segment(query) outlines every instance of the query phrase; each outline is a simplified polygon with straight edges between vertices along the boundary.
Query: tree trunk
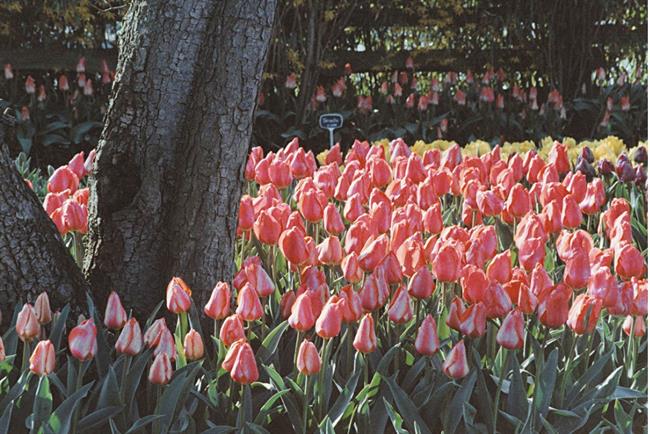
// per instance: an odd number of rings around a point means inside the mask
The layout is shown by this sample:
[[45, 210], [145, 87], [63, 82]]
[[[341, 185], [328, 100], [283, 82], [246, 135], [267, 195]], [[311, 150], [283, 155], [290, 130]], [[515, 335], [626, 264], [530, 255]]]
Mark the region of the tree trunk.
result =
[[87, 285], [80, 270], [67, 250], [54, 224], [47, 215], [37, 197], [18, 173], [6, 147], [3, 143], [4, 135], [4, 127], [0, 124], [0, 309], [2, 317], [10, 319], [14, 307], [21, 302], [34, 302], [37, 296], [44, 291], [48, 292], [53, 308], [59, 308], [69, 302], [83, 302]]
[[121, 36], [116, 82], [99, 145], [91, 187], [89, 244], [83, 267], [94, 291], [101, 298], [114, 288], [127, 305], [143, 315], [163, 298], [166, 284], [173, 275], [182, 276], [193, 289], [196, 302], [203, 303], [218, 280], [230, 280], [233, 270], [233, 256], [238, 206], [243, 179], [242, 175], [252, 130], [253, 115], [269, 42], [277, 0], [231, 0], [215, 2], [206, 0], [159, 2], [140, 0], [131, 4]]

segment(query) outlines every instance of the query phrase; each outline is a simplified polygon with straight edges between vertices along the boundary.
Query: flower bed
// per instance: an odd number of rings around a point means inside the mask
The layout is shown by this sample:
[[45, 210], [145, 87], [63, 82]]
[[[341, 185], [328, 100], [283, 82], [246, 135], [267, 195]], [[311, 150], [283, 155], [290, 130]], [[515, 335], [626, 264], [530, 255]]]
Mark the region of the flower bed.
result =
[[[135, 433], [140, 427], [155, 432], [441, 432], [572, 432], [578, 430], [637, 432], [647, 425], [647, 277], [646, 146], [628, 152], [611, 137], [600, 143], [546, 143], [538, 150], [524, 143], [491, 148], [478, 141], [463, 148], [448, 142], [418, 143], [410, 149], [402, 140], [373, 144], [356, 141], [344, 157], [338, 146], [316, 158], [293, 141], [274, 154], [253, 148], [245, 169], [246, 193], [240, 203], [235, 275], [231, 282], [217, 282], [206, 306], [197, 306], [183, 277], [174, 277], [164, 292], [167, 315], [157, 310], [144, 322], [129, 317], [116, 292], [111, 294], [103, 316], [88, 297], [88, 313], [68, 332], [69, 307], [52, 314], [46, 294], [31, 304], [20, 305], [3, 338], [0, 428], [25, 426], [46, 432], [86, 432], [96, 429]], [[84, 202], [75, 191], [87, 171], [80, 156], [50, 176], [45, 206], [52, 215], [61, 208], [60, 232], [81, 233], [85, 228], [68, 201]], [[57, 208], [52, 197], [64, 194]]]

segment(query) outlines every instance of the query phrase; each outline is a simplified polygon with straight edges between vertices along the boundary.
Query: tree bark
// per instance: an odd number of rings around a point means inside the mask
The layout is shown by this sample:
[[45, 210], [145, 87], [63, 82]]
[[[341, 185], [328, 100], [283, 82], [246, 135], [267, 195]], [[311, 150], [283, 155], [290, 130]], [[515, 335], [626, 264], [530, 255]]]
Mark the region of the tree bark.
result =
[[48, 293], [53, 307], [58, 308], [69, 302], [84, 302], [87, 285], [80, 270], [67, 250], [53, 222], [47, 215], [37, 197], [18, 173], [6, 147], [3, 143], [4, 135], [4, 127], [0, 124], [0, 309], [2, 317], [10, 319], [13, 310], [16, 305], [23, 302], [34, 302], [37, 296], [44, 291]]
[[91, 187], [89, 244], [83, 268], [94, 290], [101, 298], [114, 288], [121, 295], [125, 304], [143, 315], [162, 299], [166, 284], [173, 275], [182, 276], [193, 289], [196, 302], [203, 303], [218, 280], [230, 280], [233, 270], [233, 256], [238, 206], [243, 180], [242, 175], [252, 130], [253, 115], [269, 42], [277, 0], [230, 0], [217, 2], [204, 0], [161, 2], [138, 0], [131, 4], [121, 36], [116, 80], [97, 155]]

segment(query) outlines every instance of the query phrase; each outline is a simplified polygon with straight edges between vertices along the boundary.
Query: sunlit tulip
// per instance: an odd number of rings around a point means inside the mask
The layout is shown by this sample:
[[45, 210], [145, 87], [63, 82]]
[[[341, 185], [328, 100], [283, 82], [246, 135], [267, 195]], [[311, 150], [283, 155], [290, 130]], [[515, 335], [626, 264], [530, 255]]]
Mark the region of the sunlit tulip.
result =
[[246, 339], [244, 337], [233, 342], [228, 351], [222, 363], [221, 367], [226, 371], [230, 372], [234, 364], [236, 358], [238, 354], [244, 343], [246, 343]]
[[369, 239], [359, 254], [358, 261], [360, 267], [367, 272], [372, 272], [379, 264], [383, 260], [387, 253], [389, 240], [387, 234], [383, 234], [374, 239]]
[[68, 199], [61, 207], [61, 216], [65, 228], [65, 232], [78, 232], [84, 235], [88, 230], [88, 212], [86, 206], [79, 204], [75, 199]]
[[280, 301], [280, 310], [282, 319], [288, 319], [291, 314], [292, 307], [295, 302], [296, 298], [295, 291], [291, 290], [282, 294]]
[[166, 326], [161, 329], [160, 336], [157, 344], [154, 349], [153, 354], [154, 357], [160, 353], [164, 353], [168, 355], [169, 359], [173, 361], [176, 360], [176, 347], [174, 338], [170, 330]]
[[337, 336], [340, 332], [343, 319], [342, 305], [343, 301], [339, 296], [333, 295], [328, 300], [323, 307], [315, 324], [315, 330], [318, 335], [324, 339], [329, 339]]
[[470, 305], [460, 316], [460, 331], [463, 335], [474, 338], [479, 337], [485, 334], [487, 321], [487, 312], [485, 306], [482, 302]]
[[415, 341], [415, 348], [418, 353], [423, 355], [430, 356], [434, 355], [440, 349], [440, 342], [438, 337], [436, 324], [431, 315], [427, 315], [418, 329]]
[[571, 289], [562, 284], [559, 284], [552, 289], [551, 289], [545, 297], [541, 298], [538, 307], [537, 315], [541, 323], [550, 328], [559, 328], [567, 321], [569, 308], [568, 304], [571, 296]]
[[340, 307], [344, 322], [349, 323], [358, 321], [361, 317], [363, 313], [362, 303], [360, 295], [355, 291], [352, 285], [347, 285], [340, 289], [341, 304]]
[[84, 152], [82, 151], [73, 156], [73, 158], [68, 162], [67, 167], [74, 173], [75, 173], [79, 180], [83, 179], [86, 174], [84, 163]]
[[459, 252], [453, 245], [447, 243], [443, 244], [431, 261], [433, 272], [437, 280], [443, 282], [455, 282], [459, 278], [461, 273], [460, 262], [461, 258]]
[[507, 250], [497, 255], [489, 262], [486, 272], [488, 279], [501, 283], [503, 284], [511, 280], [512, 267], [511, 254], [510, 250]]
[[293, 304], [291, 311], [291, 314], [288, 319], [288, 322], [291, 327], [301, 332], [305, 332], [311, 329], [315, 325], [316, 317], [313, 311], [309, 293], [305, 292], [298, 296]]
[[341, 262], [341, 267], [345, 280], [351, 283], [355, 283], [360, 281], [363, 277], [363, 271], [360, 267], [358, 263], [358, 257], [356, 253], [353, 252], [343, 258]]
[[575, 299], [569, 311], [567, 325], [577, 334], [591, 333], [595, 328], [602, 306], [602, 300], [595, 298], [583, 293]]
[[157, 346], [159, 342], [161, 335], [162, 331], [167, 328], [165, 318], [159, 318], [152, 323], [150, 327], [146, 331], [144, 337], [144, 342], [147, 348], [153, 348]]
[[43, 207], [48, 215], [51, 215], [56, 209], [61, 207], [70, 196], [71, 194], [70, 190], [67, 189], [60, 192], [52, 193], [47, 193], [43, 203]]
[[220, 320], [226, 318], [230, 312], [230, 305], [231, 291], [227, 282], [218, 282], [212, 292], [210, 298], [204, 308], [204, 313], [210, 318], [214, 320]]
[[306, 220], [312, 223], [318, 223], [323, 219], [324, 211], [326, 204], [326, 196], [321, 192], [315, 189], [310, 189], [302, 193], [298, 201], [298, 208], [300, 212]]
[[255, 220], [255, 214], [252, 197], [248, 195], [243, 195], [240, 201], [238, 217], [238, 227], [243, 231], [250, 231], [253, 227]]
[[424, 299], [429, 297], [432, 295], [435, 288], [435, 284], [433, 276], [430, 270], [425, 266], [423, 266], [414, 274], [411, 277], [408, 284], [408, 293], [412, 296], [419, 299]]
[[522, 312], [518, 309], [514, 309], [505, 317], [497, 333], [496, 340], [499, 345], [510, 350], [519, 349], [523, 347], [524, 339], [524, 320]]
[[130, 318], [124, 326], [115, 344], [115, 348], [118, 353], [122, 353], [131, 356], [137, 355], [142, 350], [143, 344], [143, 339], [141, 329], [138, 322], [135, 318]]
[[340, 264], [343, 256], [343, 251], [339, 239], [334, 235], [328, 237], [320, 244], [316, 248], [318, 255], [318, 260], [321, 264], [326, 265], [335, 265]]
[[80, 325], [73, 328], [68, 335], [68, 346], [72, 356], [81, 361], [91, 360], [95, 355], [97, 351], [97, 329], [92, 319], [83, 321]]
[[257, 381], [259, 377], [259, 373], [253, 351], [249, 343], [245, 342], [241, 346], [235, 358], [230, 374], [233, 381], [242, 384], [250, 384], [255, 381]]
[[15, 329], [18, 336], [23, 342], [29, 342], [35, 338], [40, 333], [40, 325], [34, 309], [31, 305], [26, 303], [23, 306], [17, 317]]
[[50, 323], [52, 320], [52, 312], [50, 306], [49, 298], [46, 292], [42, 292], [37, 298], [34, 305], [34, 311], [39, 323], [43, 325]]
[[264, 314], [262, 305], [258, 294], [249, 282], [239, 291], [237, 298], [237, 303], [236, 314], [242, 319], [246, 321], [252, 321], [260, 319]]
[[477, 303], [483, 299], [489, 283], [484, 271], [480, 268], [474, 265], [468, 265], [463, 269], [460, 281], [462, 289], [463, 298], [470, 303]]
[[273, 245], [277, 244], [282, 228], [280, 224], [273, 215], [270, 209], [268, 209], [260, 212], [255, 221], [253, 226], [253, 230], [257, 239], [262, 243], [268, 245]]
[[242, 321], [239, 316], [235, 314], [228, 317], [224, 320], [221, 326], [219, 334], [219, 339], [223, 342], [225, 346], [229, 347], [235, 342], [241, 339], [245, 338], [245, 333]]
[[621, 247], [615, 250], [615, 270], [618, 276], [627, 280], [636, 277], [641, 278], [645, 271], [644, 257], [637, 248], [630, 243], [626, 243]]
[[282, 161], [276, 158], [270, 163], [268, 172], [270, 181], [279, 189], [284, 189], [290, 186], [292, 181], [292, 176], [290, 166], [288, 161]]
[[62, 192], [68, 188], [72, 194], [76, 191], [79, 185], [79, 179], [75, 173], [67, 166], [64, 165], [56, 169], [49, 178], [47, 186], [48, 192]]
[[388, 316], [391, 321], [400, 324], [407, 322], [413, 317], [412, 305], [411, 300], [404, 286], [400, 286], [395, 292], [388, 308]]
[[169, 283], [166, 290], [166, 305], [168, 310], [172, 313], [177, 314], [189, 311], [191, 304], [191, 292], [189, 288], [182, 278], [178, 277], [173, 277]]
[[279, 242], [280, 249], [286, 259], [291, 263], [295, 265], [302, 265], [308, 258], [308, 253], [304, 233], [299, 229], [295, 227], [283, 231], [279, 238]]
[[118, 294], [114, 291], [112, 291], [108, 299], [106, 308], [105, 313], [104, 324], [107, 328], [115, 330], [119, 330], [123, 327], [127, 320], [127, 315], [125, 310], [121, 302]]
[[0, 338], [0, 362], [2, 362], [4, 361], [6, 357], [6, 353], [4, 343], [1, 337]]
[[324, 210], [324, 216], [323, 221], [325, 230], [332, 235], [337, 235], [345, 230], [345, 227], [341, 216], [335, 205], [332, 203], [328, 203]]
[[320, 370], [321, 364], [321, 360], [316, 347], [311, 341], [306, 339], [300, 344], [296, 362], [296, 366], [299, 372], [307, 376], [317, 374]]
[[148, 379], [152, 384], [161, 385], [167, 384], [171, 379], [173, 372], [170, 359], [166, 353], [160, 353], [155, 356], [154, 360], [149, 370]]
[[192, 329], [185, 335], [184, 341], [184, 354], [188, 361], [192, 361], [197, 360], [202, 358], [204, 354], [204, 345], [200, 334], [196, 330]]
[[469, 372], [469, 366], [467, 360], [464, 342], [462, 340], [457, 343], [447, 355], [443, 365], [443, 371], [449, 378], [458, 379], [465, 377]]
[[38, 342], [29, 360], [30, 364], [29, 368], [31, 372], [38, 376], [47, 376], [55, 370], [56, 359], [54, 346], [50, 340], [46, 340]]
[[643, 317], [639, 316], [627, 316], [623, 323], [622, 328], [626, 335], [630, 336], [633, 331], [634, 337], [641, 337], [645, 335], [646, 331], [645, 321]]
[[369, 353], [374, 352], [377, 348], [377, 340], [374, 327], [374, 320], [371, 314], [367, 313], [361, 320], [353, 342], [353, 347], [358, 351], [362, 353]]

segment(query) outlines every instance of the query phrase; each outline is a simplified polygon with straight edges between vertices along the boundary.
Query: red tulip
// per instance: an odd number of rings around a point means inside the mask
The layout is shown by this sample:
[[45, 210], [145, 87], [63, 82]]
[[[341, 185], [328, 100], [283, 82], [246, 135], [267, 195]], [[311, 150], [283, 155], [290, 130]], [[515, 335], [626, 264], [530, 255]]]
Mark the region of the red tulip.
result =
[[337, 235], [345, 230], [345, 227], [341, 216], [336, 207], [334, 203], [328, 203], [324, 210], [324, 216], [323, 221], [325, 230], [332, 235]]
[[251, 196], [247, 195], [243, 195], [240, 201], [238, 219], [238, 227], [243, 231], [249, 231], [253, 228], [255, 220], [255, 213], [254, 209], [253, 200]]
[[17, 317], [15, 329], [18, 336], [23, 342], [29, 342], [39, 335], [40, 331], [40, 326], [34, 308], [29, 304], [24, 304]]
[[490, 282], [485, 292], [484, 297], [481, 301], [484, 303], [487, 310], [487, 314], [488, 318], [500, 318], [506, 315], [512, 308], [512, 302], [508, 295], [500, 284], [496, 282]]
[[517, 183], [513, 186], [508, 195], [505, 205], [505, 209], [511, 216], [519, 219], [526, 215], [530, 210], [530, 200], [528, 192], [522, 184]]
[[455, 282], [460, 276], [461, 270], [460, 266], [461, 256], [455, 246], [446, 242], [440, 248], [432, 261], [432, 268], [437, 280], [443, 282]]
[[648, 297], [647, 280], [639, 280], [633, 279], [632, 282], [634, 286], [634, 297], [632, 306], [631, 311], [633, 315], [642, 316], [647, 316], [648, 312]]
[[116, 351], [131, 356], [137, 355], [142, 350], [143, 340], [141, 329], [136, 319], [131, 317], [124, 326], [116, 342], [115, 347]]
[[270, 181], [279, 189], [284, 189], [290, 186], [292, 181], [293, 180], [289, 163], [286, 161], [280, 161], [277, 157], [270, 163], [268, 171]]
[[486, 216], [494, 216], [499, 215], [504, 208], [503, 200], [498, 197], [494, 192], [490, 190], [480, 191], [476, 194], [478, 208], [481, 213]]
[[292, 307], [295, 302], [296, 298], [295, 292], [292, 290], [283, 293], [280, 300], [280, 308], [281, 316], [283, 320], [288, 319], [291, 314]]
[[579, 204], [581, 210], [584, 214], [593, 215], [599, 212], [601, 207], [605, 204], [607, 199], [603, 183], [600, 178], [595, 178], [592, 182], [588, 184], [586, 193], [584, 199]]
[[458, 379], [465, 377], [469, 372], [469, 366], [467, 360], [464, 342], [461, 340], [455, 345], [447, 356], [443, 364], [443, 371], [449, 378]]
[[166, 290], [166, 304], [169, 311], [175, 314], [189, 311], [191, 304], [191, 292], [187, 284], [179, 277], [173, 277], [169, 283]]
[[258, 380], [259, 374], [253, 351], [249, 343], [248, 342], [244, 342], [239, 349], [234, 360], [234, 363], [230, 372], [232, 380], [241, 384], [250, 384]]
[[568, 320], [568, 302], [572, 293], [571, 289], [562, 284], [558, 284], [543, 298], [541, 298], [538, 307], [538, 317], [541, 323], [550, 328], [559, 328]]
[[69, 199], [61, 206], [61, 217], [65, 228], [64, 232], [78, 232], [84, 235], [88, 230], [88, 215], [87, 208], [83, 205], [81, 205], [73, 199]]
[[344, 250], [346, 254], [353, 252], [355, 252], [358, 256], [368, 240], [373, 234], [365, 221], [359, 219], [351, 225], [345, 235]]
[[381, 269], [377, 269], [376, 271], [366, 276], [360, 294], [363, 309], [366, 311], [372, 311], [377, 309], [385, 304], [390, 292], [389, 285], [385, 277], [385, 273]]
[[47, 193], [43, 202], [43, 206], [47, 214], [51, 215], [56, 209], [61, 207], [65, 201], [69, 198], [71, 194], [70, 190], [66, 189], [66, 190], [60, 192], [52, 193]]
[[646, 328], [644, 318], [640, 316], [627, 316], [624, 322], [622, 327], [625, 334], [629, 336], [633, 333], [635, 337], [640, 337], [644, 336], [646, 332]]
[[564, 272], [564, 276], [563, 280], [566, 285], [574, 289], [579, 289], [587, 286], [591, 272], [588, 255], [576, 255], [566, 262]]
[[569, 311], [568, 316], [567, 325], [577, 334], [591, 333], [595, 328], [602, 306], [602, 300], [595, 298], [583, 293], [575, 299]]
[[325, 194], [314, 188], [306, 191], [302, 192], [298, 201], [298, 208], [300, 212], [306, 220], [312, 223], [318, 223], [323, 219], [324, 209], [326, 205], [327, 201]]
[[335, 265], [340, 264], [343, 256], [343, 251], [339, 239], [335, 236], [329, 236], [320, 244], [316, 247], [318, 254], [318, 260], [321, 264], [328, 265]]
[[36, 299], [34, 307], [34, 311], [39, 323], [43, 325], [50, 323], [52, 320], [52, 312], [50, 306], [49, 298], [46, 292], [42, 292]]
[[367, 313], [361, 320], [355, 337], [353, 343], [353, 347], [358, 351], [362, 353], [370, 353], [375, 351], [377, 347], [377, 340], [374, 328], [374, 320], [371, 314]]
[[340, 332], [343, 319], [342, 304], [343, 300], [337, 295], [332, 295], [325, 304], [315, 324], [315, 329], [317, 334], [324, 339], [329, 339], [337, 336]]
[[218, 282], [211, 294], [210, 298], [204, 308], [204, 313], [210, 318], [214, 320], [220, 320], [226, 318], [230, 312], [230, 305], [231, 291], [227, 282]]
[[568, 228], [576, 228], [580, 226], [582, 222], [582, 213], [578, 204], [572, 196], [565, 196], [562, 201], [561, 219], [563, 227]]
[[71, 355], [81, 361], [91, 360], [95, 355], [97, 351], [97, 332], [96, 327], [92, 319], [83, 321], [80, 325], [73, 328], [68, 335], [68, 344]]
[[200, 334], [196, 330], [192, 329], [187, 333], [184, 339], [184, 350], [185, 356], [187, 360], [192, 361], [197, 360], [203, 358], [204, 352], [204, 347], [202, 339]]
[[422, 266], [416, 273], [411, 276], [408, 285], [408, 293], [412, 296], [419, 299], [424, 299], [429, 297], [432, 295], [435, 288], [435, 284], [433, 276], [427, 266]]
[[151, 325], [146, 331], [144, 337], [144, 342], [147, 348], [153, 348], [157, 346], [160, 340], [161, 335], [163, 330], [167, 328], [166, 323], [164, 317], [154, 321]]
[[314, 327], [316, 320], [316, 316], [313, 311], [312, 306], [312, 302], [310, 298], [310, 294], [308, 292], [304, 292], [297, 297], [295, 302], [292, 307], [291, 314], [288, 319], [288, 322], [291, 327], [301, 332], [305, 332]]
[[462, 334], [472, 338], [481, 336], [485, 334], [487, 321], [487, 310], [482, 302], [470, 305], [460, 316], [460, 331]]
[[321, 360], [316, 347], [311, 341], [306, 339], [301, 343], [296, 362], [298, 371], [307, 376], [317, 374], [320, 370], [321, 364]]
[[423, 217], [424, 229], [425, 227], [426, 231], [432, 234], [438, 234], [442, 231], [443, 227], [442, 215], [441, 211], [440, 202], [436, 203], [426, 211]]
[[0, 339], [0, 362], [3, 362], [6, 358], [6, 353], [4, 343], [1, 337]]
[[433, 356], [440, 348], [440, 343], [435, 322], [430, 314], [428, 314], [423, 321], [419, 328], [416, 336], [415, 345], [416, 351], [420, 354], [429, 356]]
[[122, 305], [118, 294], [114, 291], [112, 291], [108, 299], [106, 308], [105, 312], [105, 316], [104, 323], [107, 328], [115, 330], [119, 330], [123, 327], [127, 320], [127, 315], [125, 310]]
[[148, 379], [152, 384], [163, 385], [168, 383], [171, 379], [173, 372], [170, 359], [166, 353], [160, 353], [156, 355], [152, 364], [149, 371]]
[[49, 192], [57, 193], [69, 189], [71, 193], [74, 193], [77, 189], [79, 185], [79, 179], [77, 176], [68, 166], [64, 165], [55, 170], [48, 180], [47, 188]]
[[499, 345], [510, 350], [519, 349], [523, 347], [524, 337], [524, 320], [522, 312], [517, 309], [513, 309], [506, 317], [503, 321], [497, 333], [496, 340]]
[[463, 298], [470, 303], [477, 303], [485, 297], [485, 292], [487, 289], [489, 283], [484, 271], [475, 265], [469, 264], [463, 269], [460, 281], [462, 289]]
[[239, 292], [237, 299], [237, 304], [236, 313], [242, 320], [251, 321], [261, 319], [264, 313], [258, 294], [248, 282]]
[[461, 322], [465, 312], [465, 307], [462, 301], [459, 297], [455, 297], [450, 304], [448, 316], [446, 320], [446, 324], [450, 327], [458, 331], [460, 331]]
[[308, 253], [304, 233], [299, 228], [294, 227], [283, 231], [279, 239], [279, 243], [280, 249], [285, 257], [290, 263], [298, 266], [303, 264], [308, 258]]
[[562, 204], [559, 198], [551, 201], [545, 205], [540, 216], [542, 220], [544, 229], [548, 234], [555, 234], [559, 233], [562, 229]]
[[567, 173], [570, 169], [570, 164], [567, 149], [564, 145], [556, 141], [550, 151], [548, 158], [549, 163], [553, 165], [559, 174], [563, 174]]
[[353, 252], [343, 258], [341, 262], [341, 267], [345, 280], [351, 283], [355, 283], [360, 281], [363, 277], [363, 270], [359, 266], [358, 261], [358, 257], [356, 253]]
[[641, 278], [644, 273], [646, 268], [644, 262], [644, 258], [637, 248], [630, 243], [625, 243], [625, 244], [616, 249], [615, 250], [615, 271], [621, 278], [627, 280], [634, 277]]
[[243, 325], [241, 320], [239, 316], [234, 314], [225, 319], [220, 329], [219, 338], [227, 347], [231, 346], [234, 342], [245, 338], [245, 333]]
[[176, 348], [174, 338], [171, 332], [166, 326], [161, 329], [159, 339], [154, 349], [153, 354], [154, 357], [162, 353], [167, 354], [170, 360], [174, 361], [176, 358]]
[[401, 324], [409, 321], [413, 316], [411, 300], [404, 286], [400, 286], [395, 292], [388, 309], [388, 316], [390, 320], [398, 324]]
[[245, 274], [247, 282], [254, 287], [257, 293], [261, 297], [265, 297], [271, 295], [275, 290], [275, 286], [271, 278], [262, 266], [261, 261], [251, 261], [250, 263], [242, 264], [245, 270]]
[[340, 289], [340, 295], [342, 302], [340, 306], [344, 322], [349, 323], [358, 321], [361, 317], [363, 313], [362, 302], [360, 295], [353, 289], [352, 285], [347, 285]]
[[272, 245], [277, 244], [282, 228], [280, 224], [272, 214], [271, 209], [261, 210], [253, 226], [253, 230], [257, 239], [263, 244]]
[[31, 372], [38, 376], [47, 376], [55, 370], [56, 359], [54, 347], [50, 340], [39, 341], [30, 358], [30, 366], [29, 368]]
[[360, 267], [367, 272], [372, 272], [385, 257], [388, 251], [389, 240], [387, 234], [383, 234], [374, 239], [369, 239], [359, 254], [358, 261]]
[[71, 171], [75, 173], [79, 180], [83, 179], [87, 173], [85, 169], [84, 160], [84, 152], [82, 151], [73, 156], [73, 158], [68, 162], [67, 166]]
[[490, 262], [487, 268], [487, 276], [490, 280], [498, 282], [503, 284], [510, 281], [512, 272], [512, 263], [510, 250], [506, 250], [500, 254], [496, 255]]
[[562, 182], [562, 184], [574, 198], [578, 203], [582, 202], [586, 194], [587, 190], [587, 182], [585, 174], [579, 171], [568, 173]]

